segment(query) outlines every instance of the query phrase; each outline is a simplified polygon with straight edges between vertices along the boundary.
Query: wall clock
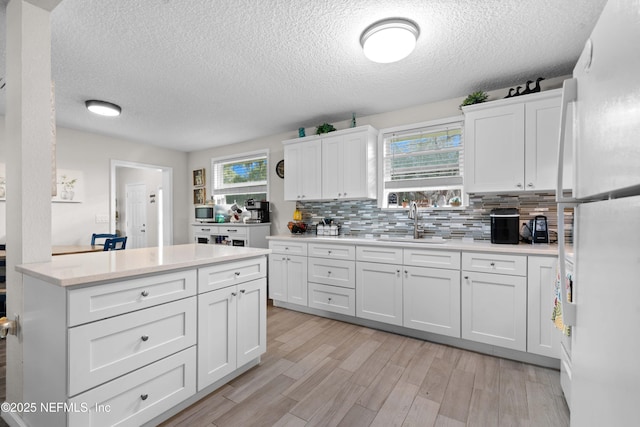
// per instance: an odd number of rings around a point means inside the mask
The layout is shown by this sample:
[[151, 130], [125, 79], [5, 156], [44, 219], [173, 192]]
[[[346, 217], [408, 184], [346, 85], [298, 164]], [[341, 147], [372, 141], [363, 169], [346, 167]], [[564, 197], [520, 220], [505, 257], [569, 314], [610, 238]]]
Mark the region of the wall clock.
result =
[[284, 178], [284, 160], [280, 160], [277, 164], [276, 167], [276, 171], [277, 175], [281, 178]]

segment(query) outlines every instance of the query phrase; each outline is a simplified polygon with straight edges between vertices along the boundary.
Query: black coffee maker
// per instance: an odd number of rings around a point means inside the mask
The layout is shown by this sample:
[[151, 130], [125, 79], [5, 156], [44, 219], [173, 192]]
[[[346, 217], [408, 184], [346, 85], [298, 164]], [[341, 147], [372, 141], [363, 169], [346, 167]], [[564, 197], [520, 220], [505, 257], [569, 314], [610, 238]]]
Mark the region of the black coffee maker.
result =
[[263, 201], [257, 201], [253, 199], [248, 199], [245, 206], [246, 210], [250, 213], [251, 217], [245, 221], [248, 223], [269, 223], [269, 202]]
[[522, 227], [521, 234], [524, 239], [534, 244], [537, 243], [549, 243], [549, 235], [548, 230], [547, 217], [542, 215], [538, 215], [528, 222], [528, 224], [523, 224]]

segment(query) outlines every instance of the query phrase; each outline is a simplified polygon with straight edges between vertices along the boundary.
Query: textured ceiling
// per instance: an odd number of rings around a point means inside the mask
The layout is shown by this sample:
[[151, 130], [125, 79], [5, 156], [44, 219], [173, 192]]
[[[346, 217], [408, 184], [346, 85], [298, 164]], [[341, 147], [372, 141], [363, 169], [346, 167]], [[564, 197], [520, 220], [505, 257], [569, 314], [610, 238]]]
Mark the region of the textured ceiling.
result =
[[[350, 118], [352, 112], [363, 116], [466, 95], [473, 91], [508, 87], [538, 76], [553, 77], [570, 73], [606, 0], [217, 0], [64, 0], [52, 13], [52, 74], [55, 81], [58, 125], [111, 135], [178, 150], [189, 151], [238, 142]], [[408, 58], [393, 64], [376, 64], [364, 58], [359, 42], [360, 33], [371, 23], [389, 17], [406, 17], [418, 23], [421, 33], [415, 50]], [[87, 112], [83, 104], [86, 99], [102, 99], [122, 105], [123, 114], [117, 119], [100, 118]], [[4, 75], [4, 0], [0, 1], [2, 12], [0, 75]], [[4, 114], [5, 91], [0, 92], [0, 113]]]

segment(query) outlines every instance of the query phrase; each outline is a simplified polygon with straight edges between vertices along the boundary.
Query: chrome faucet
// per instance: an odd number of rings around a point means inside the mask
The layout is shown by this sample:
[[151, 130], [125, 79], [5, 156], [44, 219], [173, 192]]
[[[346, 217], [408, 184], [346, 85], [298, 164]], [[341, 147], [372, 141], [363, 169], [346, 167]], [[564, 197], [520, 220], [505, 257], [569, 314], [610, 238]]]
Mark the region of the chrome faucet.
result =
[[413, 219], [414, 221], [414, 229], [413, 236], [414, 240], [419, 238], [418, 223], [418, 209], [416, 201], [411, 201], [408, 216], [409, 219]]

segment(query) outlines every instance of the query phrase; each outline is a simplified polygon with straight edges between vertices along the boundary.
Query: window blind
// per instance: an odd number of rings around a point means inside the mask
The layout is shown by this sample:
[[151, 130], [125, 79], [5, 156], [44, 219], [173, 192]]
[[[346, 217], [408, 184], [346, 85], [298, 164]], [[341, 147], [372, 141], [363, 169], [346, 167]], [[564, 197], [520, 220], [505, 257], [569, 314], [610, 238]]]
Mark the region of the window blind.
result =
[[267, 193], [268, 166], [267, 153], [258, 154], [254, 153], [253, 154], [221, 159], [212, 159], [213, 179], [212, 192], [214, 195], [237, 194]]
[[433, 126], [392, 133], [384, 135], [384, 183], [385, 189], [426, 189], [430, 188], [457, 185], [462, 185], [463, 161], [463, 150], [462, 123], [457, 122], [439, 126]]

